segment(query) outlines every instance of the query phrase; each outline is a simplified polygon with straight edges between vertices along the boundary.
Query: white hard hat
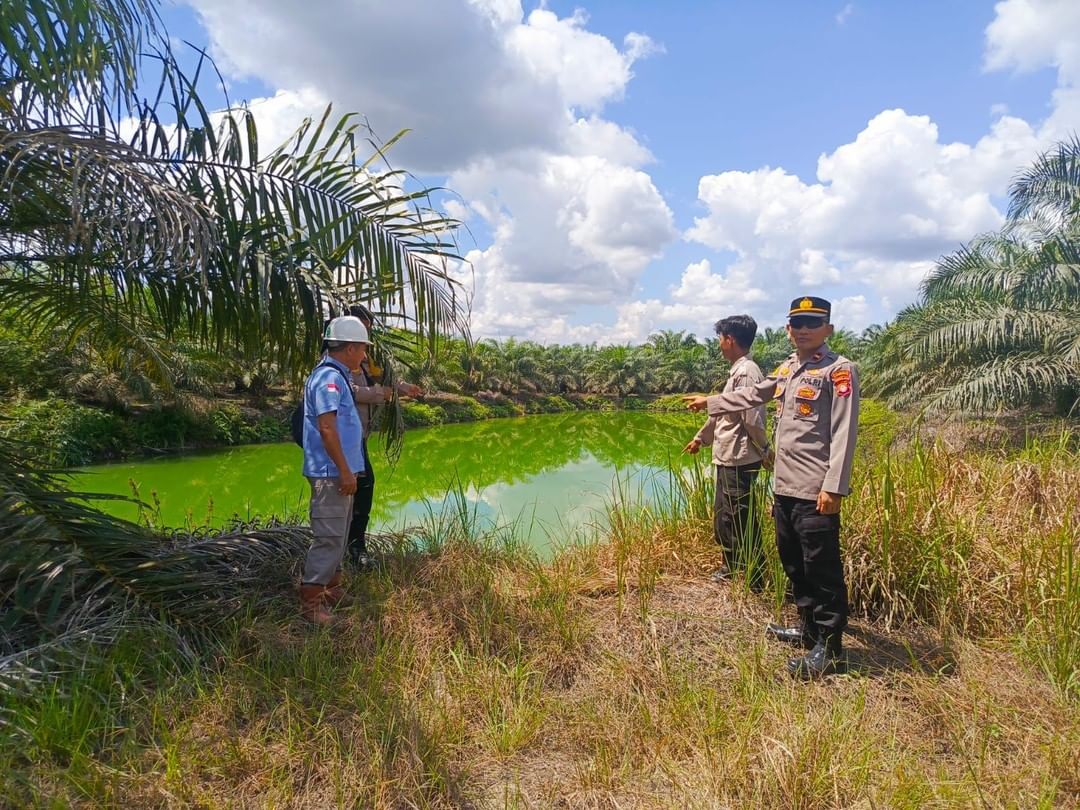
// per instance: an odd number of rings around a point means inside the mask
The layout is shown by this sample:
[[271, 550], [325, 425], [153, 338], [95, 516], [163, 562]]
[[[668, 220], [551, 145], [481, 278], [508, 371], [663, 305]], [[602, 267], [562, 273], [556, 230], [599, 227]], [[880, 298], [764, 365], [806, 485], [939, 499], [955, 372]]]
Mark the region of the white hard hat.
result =
[[364, 324], [358, 317], [350, 316], [343, 316], [332, 319], [324, 332], [324, 339], [330, 341], [357, 343], [370, 343], [367, 329]]

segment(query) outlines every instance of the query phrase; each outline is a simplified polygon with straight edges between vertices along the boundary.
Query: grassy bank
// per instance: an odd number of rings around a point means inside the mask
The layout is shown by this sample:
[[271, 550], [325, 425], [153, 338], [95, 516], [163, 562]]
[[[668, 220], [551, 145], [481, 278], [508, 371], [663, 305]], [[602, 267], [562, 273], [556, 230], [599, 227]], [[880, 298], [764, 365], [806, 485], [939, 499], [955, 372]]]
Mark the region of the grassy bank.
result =
[[806, 686], [779, 675], [789, 651], [763, 642], [761, 624], [788, 610], [772, 549], [766, 594], [711, 583], [705, 574], [718, 562], [707, 521], [708, 481], [702, 476], [651, 509], [630, 506], [614, 493], [610, 535], [542, 563], [506, 530], [482, 535], [466, 505], [427, 526], [416, 542], [387, 541], [384, 572], [349, 582], [354, 601], [331, 632], [314, 632], [296, 619], [283, 572], [267, 580], [271, 604], [229, 624], [216, 642], [199, 653], [146, 629], [128, 632], [96, 665], [5, 703], [8, 732], [0, 746], [0, 770], [6, 802], [129, 806], [708, 807], [1068, 807], [1080, 802], [1080, 648], [1080, 560], [1077, 556], [1080, 461], [1073, 436], [1011, 453], [958, 451], [913, 443], [890, 456], [864, 457], [846, 513], [846, 553], [856, 619], [848, 639], [854, 674]]

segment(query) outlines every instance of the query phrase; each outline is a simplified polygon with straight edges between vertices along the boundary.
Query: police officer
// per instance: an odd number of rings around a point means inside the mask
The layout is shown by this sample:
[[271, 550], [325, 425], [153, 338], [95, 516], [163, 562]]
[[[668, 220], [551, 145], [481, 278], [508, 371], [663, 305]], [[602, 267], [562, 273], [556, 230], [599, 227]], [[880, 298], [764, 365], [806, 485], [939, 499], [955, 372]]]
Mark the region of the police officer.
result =
[[787, 330], [796, 350], [757, 386], [708, 397], [686, 397], [689, 410], [706, 410], [710, 416], [741, 411], [776, 399], [774, 513], [778, 553], [791, 584], [801, 623], [791, 628], [770, 624], [765, 631], [770, 638], [806, 647], [808, 654], [790, 660], [787, 667], [793, 676], [804, 679], [845, 671], [841, 639], [848, 617], [847, 593], [839, 546], [841, 498], [850, 493], [850, 477], [856, 439], [859, 402], [858, 376], [852, 362], [830, 350], [825, 340], [835, 331], [830, 322], [831, 304], [823, 298], [804, 296], [791, 301]]

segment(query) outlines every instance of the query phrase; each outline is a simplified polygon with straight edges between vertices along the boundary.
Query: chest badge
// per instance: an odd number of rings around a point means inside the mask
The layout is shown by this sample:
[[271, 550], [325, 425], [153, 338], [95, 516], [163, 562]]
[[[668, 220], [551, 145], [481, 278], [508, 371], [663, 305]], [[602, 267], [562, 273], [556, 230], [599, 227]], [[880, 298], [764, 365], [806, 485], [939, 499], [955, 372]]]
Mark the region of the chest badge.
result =
[[813, 412], [813, 408], [811, 404], [807, 402], [801, 401], [797, 404], [797, 413], [801, 416], [810, 416]]
[[811, 368], [806, 370], [806, 373], [811, 376], [821, 376], [823, 373], [823, 369], [819, 368]]

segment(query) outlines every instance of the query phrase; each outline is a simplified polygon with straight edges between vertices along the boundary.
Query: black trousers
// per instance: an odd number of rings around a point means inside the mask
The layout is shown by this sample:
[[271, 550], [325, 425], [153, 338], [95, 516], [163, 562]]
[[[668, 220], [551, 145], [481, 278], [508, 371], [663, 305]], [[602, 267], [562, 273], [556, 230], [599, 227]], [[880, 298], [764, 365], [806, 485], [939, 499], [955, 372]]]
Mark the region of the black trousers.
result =
[[365, 474], [357, 478], [357, 490], [353, 499], [353, 511], [348, 538], [348, 551], [353, 556], [366, 553], [366, 531], [369, 521], [372, 506], [375, 483], [375, 476], [368, 453], [367, 439], [364, 439], [362, 445]]
[[840, 515], [823, 515], [818, 512], [815, 501], [776, 495], [773, 508], [778, 552], [785, 571], [791, 583], [795, 602], [801, 614], [809, 615], [817, 626], [825, 633], [840, 632], [846, 627], [848, 615], [847, 592], [840, 552]]
[[753, 487], [761, 466], [759, 462], [738, 466], [716, 466], [716, 487], [714, 503], [714, 534], [717, 542], [723, 549], [726, 562], [731, 570], [744, 570], [750, 572], [752, 582], [760, 584], [764, 575], [765, 558], [762, 550], [761, 529], [757, 513], [754, 507]]

